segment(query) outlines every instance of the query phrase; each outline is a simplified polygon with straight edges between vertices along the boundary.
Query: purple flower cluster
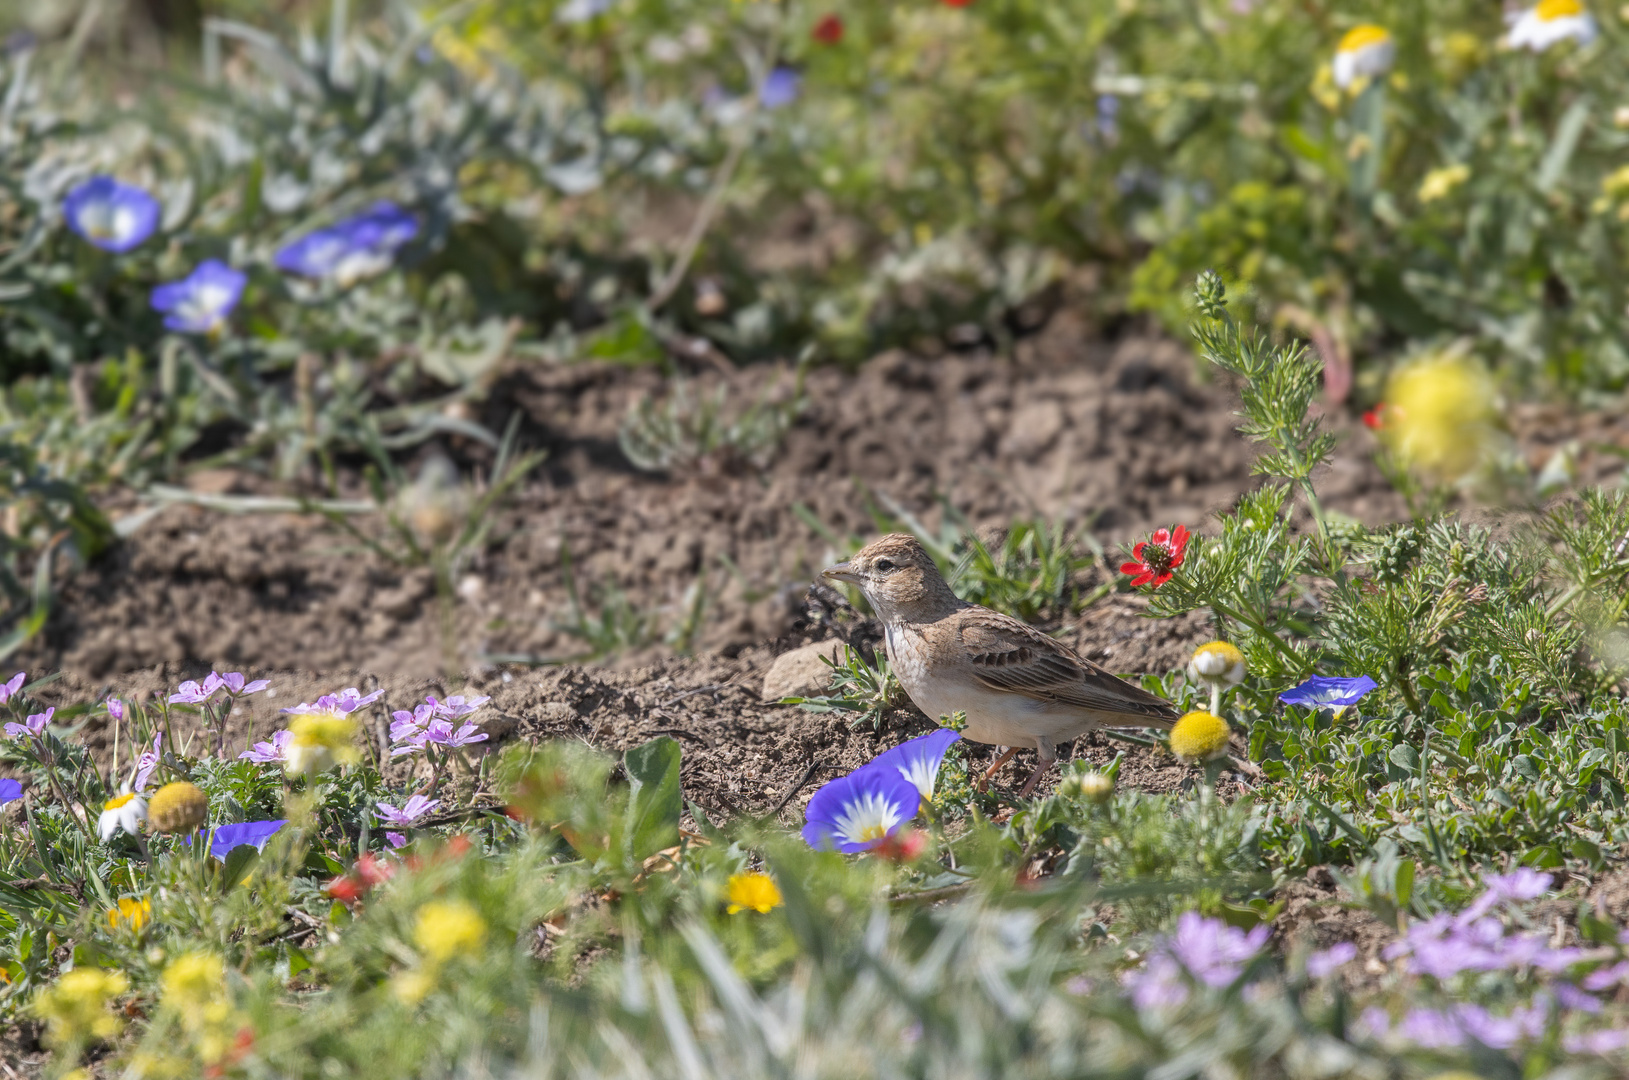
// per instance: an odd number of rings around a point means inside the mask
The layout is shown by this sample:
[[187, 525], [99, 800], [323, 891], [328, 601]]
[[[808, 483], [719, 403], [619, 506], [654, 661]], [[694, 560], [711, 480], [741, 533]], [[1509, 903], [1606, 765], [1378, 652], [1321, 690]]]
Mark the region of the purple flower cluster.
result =
[[394, 712], [390, 732], [392, 743], [391, 756], [399, 756], [417, 753], [432, 745], [453, 748], [487, 740], [489, 736], [479, 730], [473, 722], [466, 722], [455, 728], [453, 722], [474, 712], [491, 698], [485, 697], [466, 698], [455, 694], [442, 702], [431, 696], [411, 712], [400, 710]]
[[48, 707], [44, 713], [28, 715], [24, 724], [12, 723], [7, 723], [4, 728], [5, 734], [11, 738], [17, 738], [40, 737], [50, 722], [54, 714], [54, 707]]
[[1151, 953], [1145, 967], [1127, 980], [1131, 999], [1139, 1009], [1171, 1008], [1183, 1004], [1189, 996], [1188, 979], [1215, 988], [1231, 986], [1241, 977], [1247, 964], [1258, 954], [1270, 935], [1270, 928], [1264, 923], [1247, 932], [1191, 911], [1179, 916], [1176, 934], [1162, 940]]
[[313, 703], [304, 703], [279, 710], [284, 714], [306, 715], [319, 714], [334, 716], [345, 716], [359, 708], [373, 703], [383, 696], [384, 691], [380, 689], [364, 696], [355, 686], [333, 694], [322, 695]]
[[212, 671], [201, 683], [191, 680], [183, 681], [176, 692], [167, 699], [172, 704], [201, 704], [206, 702], [223, 688], [232, 698], [265, 690], [270, 683], [266, 680], [256, 680], [248, 683], [240, 672], [222, 674]]
[[1394, 1027], [1385, 1012], [1377, 1007], [1366, 1010], [1360, 1019], [1361, 1024], [1374, 1038], [1403, 1041], [1423, 1049], [1443, 1049], [1463, 1046], [1468, 1038], [1495, 1049], [1507, 1049], [1522, 1041], [1543, 1037], [1549, 1014], [1549, 997], [1541, 992], [1530, 1005], [1513, 1007], [1508, 1015], [1499, 1016], [1474, 1003], [1457, 1003], [1445, 1009], [1417, 1008], [1405, 1014]]
[[1383, 954], [1388, 960], [1406, 956], [1405, 970], [1445, 980], [1462, 972], [1535, 969], [1555, 972], [1580, 961], [1581, 951], [1572, 947], [1552, 948], [1545, 934], [1510, 932], [1501, 920], [1487, 913], [1499, 905], [1535, 899], [1551, 887], [1552, 876], [1524, 868], [1508, 875], [1492, 875], [1485, 878], [1486, 892], [1457, 916], [1441, 915], [1413, 924], [1405, 938], [1388, 946]]
[[304, 235], [278, 251], [273, 261], [279, 270], [314, 279], [331, 279], [343, 286], [380, 272], [391, 265], [398, 250], [417, 237], [419, 226], [414, 216], [390, 201], [382, 201], [363, 213]]

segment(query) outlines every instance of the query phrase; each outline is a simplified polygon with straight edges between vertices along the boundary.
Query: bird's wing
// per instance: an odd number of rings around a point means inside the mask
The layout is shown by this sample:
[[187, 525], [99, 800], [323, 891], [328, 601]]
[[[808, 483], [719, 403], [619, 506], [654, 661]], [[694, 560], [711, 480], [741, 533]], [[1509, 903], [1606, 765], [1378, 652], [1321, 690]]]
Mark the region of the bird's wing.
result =
[[1115, 676], [1073, 652], [1068, 647], [1020, 621], [990, 610], [964, 612], [959, 631], [961, 642], [977, 680], [992, 689], [1014, 693], [1042, 702], [1054, 702], [1095, 712], [1126, 715], [1128, 721], [1143, 719], [1151, 726], [1167, 726], [1177, 715], [1170, 703]]

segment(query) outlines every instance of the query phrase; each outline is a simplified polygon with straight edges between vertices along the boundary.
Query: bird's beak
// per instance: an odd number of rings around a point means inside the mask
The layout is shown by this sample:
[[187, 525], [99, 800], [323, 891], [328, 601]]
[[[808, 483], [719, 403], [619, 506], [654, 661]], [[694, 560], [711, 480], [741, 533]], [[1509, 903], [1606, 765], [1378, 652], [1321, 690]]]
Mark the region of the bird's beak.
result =
[[854, 569], [850, 563], [844, 562], [826, 568], [822, 572], [822, 576], [829, 579], [843, 581], [858, 585], [861, 581], [860, 574]]

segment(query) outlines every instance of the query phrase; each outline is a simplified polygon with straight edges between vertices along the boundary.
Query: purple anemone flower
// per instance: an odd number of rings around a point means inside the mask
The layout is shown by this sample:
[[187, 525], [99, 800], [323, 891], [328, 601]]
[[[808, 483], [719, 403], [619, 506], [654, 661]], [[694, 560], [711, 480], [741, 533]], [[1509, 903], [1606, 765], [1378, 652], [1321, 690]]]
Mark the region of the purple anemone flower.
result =
[[115, 253], [127, 252], [148, 239], [156, 229], [160, 215], [160, 204], [150, 193], [139, 187], [122, 183], [109, 176], [95, 176], [76, 186], [67, 194], [64, 204], [64, 215], [70, 228], [94, 246]]
[[41, 735], [50, 722], [54, 713], [54, 707], [48, 707], [44, 713], [28, 715], [24, 724], [7, 723], [4, 728], [5, 734], [9, 737], [14, 738], [37, 737]]
[[942, 728], [936, 731], [909, 741], [884, 752], [862, 767], [860, 771], [877, 770], [896, 772], [912, 783], [924, 801], [932, 799], [938, 773], [950, 745], [959, 739], [961, 735], [950, 729]]
[[1316, 676], [1279, 695], [1279, 700], [1287, 704], [1304, 706], [1310, 708], [1343, 708], [1354, 704], [1377, 687], [1377, 683], [1367, 675], [1353, 678]]
[[1520, 902], [1539, 898], [1549, 891], [1553, 883], [1553, 875], [1522, 866], [1508, 875], [1487, 875], [1483, 881], [1486, 891], [1458, 916], [1461, 922], [1467, 924], [1475, 922], [1501, 902]]
[[190, 333], [212, 333], [218, 331], [240, 300], [248, 279], [247, 275], [216, 259], [209, 259], [199, 264], [186, 278], [157, 286], [152, 290], [150, 301], [152, 308], [165, 314], [164, 325], [171, 330]]
[[402, 827], [410, 827], [426, 814], [440, 806], [440, 800], [432, 800], [421, 794], [415, 794], [400, 808], [384, 802], [376, 803], [380, 820], [390, 824]]
[[22, 798], [23, 790], [19, 780], [9, 778], [0, 778], [0, 805]]
[[278, 251], [273, 261], [279, 270], [314, 279], [331, 279], [344, 286], [387, 269], [393, 261], [397, 251], [418, 235], [418, 222], [412, 215], [392, 202], [385, 201], [376, 204], [366, 212], [304, 235]]
[[239, 755], [239, 760], [247, 760], [259, 763], [286, 763], [288, 746], [293, 736], [287, 729], [273, 733], [269, 741], [259, 742]]
[[451, 695], [444, 702], [427, 696], [426, 701], [438, 716], [451, 720], [471, 714], [491, 699], [489, 696], [473, 696], [467, 699], [462, 695]]
[[377, 690], [364, 696], [357, 688], [351, 687], [334, 694], [320, 696], [315, 703], [303, 703], [279, 711], [285, 714], [321, 714], [337, 716], [347, 715], [361, 707], [373, 703], [383, 696], [384, 689]]
[[898, 772], [863, 768], [828, 783], [818, 790], [807, 805], [803, 837], [814, 848], [831, 848], [847, 853], [868, 850], [894, 833], [916, 815], [921, 797], [915, 785]]
[[210, 854], [223, 860], [237, 846], [251, 846], [258, 851], [262, 850], [266, 842], [287, 823], [287, 819], [270, 820], [223, 825], [216, 828], [211, 837]]
[[1356, 958], [1357, 949], [1354, 943], [1341, 941], [1327, 950], [1315, 952], [1308, 956], [1306, 963], [1306, 972], [1311, 979], [1324, 979], [1345, 964]]
[[157, 768], [161, 760], [161, 744], [163, 736], [163, 732], [159, 732], [154, 735], [151, 749], [144, 752], [138, 760], [137, 767], [133, 783], [133, 790], [139, 793], [146, 788], [152, 774]]
[[765, 109], [777, 109], [792, 103], [799, 95], [801, 84], [801, 75], [796, 71], [786, 66], [778, 66], [769, 72], [763, 80], [758, 91], [759, 102]]
[[8, 680], [0, 684], [0, 704], [5, 704], [15, 695], [19, 692], [26, 678], [25, 672], [18, 671]]
[[1197, 980], [1214, 987], [1227, 986], [1237, 980], [1245, 964], [1257, 954], [1270, 936], [1270, 927], [1262, 923], [1247, 933], [1218, 919], [1205, 917], [1190, 910], [1179, 917], [1176, 933], [1165, 941], [1165, 947]]

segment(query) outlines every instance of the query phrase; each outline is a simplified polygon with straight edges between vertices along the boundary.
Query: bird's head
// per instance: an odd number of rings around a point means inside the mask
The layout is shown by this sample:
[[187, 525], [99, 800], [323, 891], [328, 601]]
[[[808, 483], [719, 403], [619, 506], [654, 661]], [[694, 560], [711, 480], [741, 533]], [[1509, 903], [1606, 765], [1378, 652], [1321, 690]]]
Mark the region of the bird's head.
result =
[[918, 540], [909, 534], [885, 535], [858, 551], [846, 562], [825, 568], [823, 577], [856, 585], [884, 621], [925, 621], [937, 618], [960, 604], [942, 576], [932, 558]]

